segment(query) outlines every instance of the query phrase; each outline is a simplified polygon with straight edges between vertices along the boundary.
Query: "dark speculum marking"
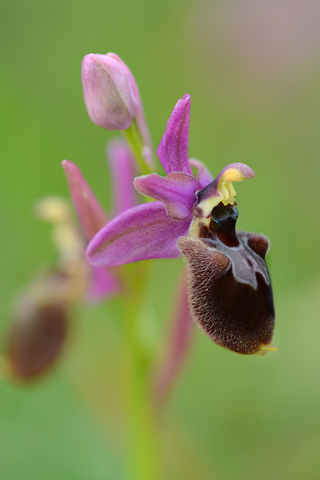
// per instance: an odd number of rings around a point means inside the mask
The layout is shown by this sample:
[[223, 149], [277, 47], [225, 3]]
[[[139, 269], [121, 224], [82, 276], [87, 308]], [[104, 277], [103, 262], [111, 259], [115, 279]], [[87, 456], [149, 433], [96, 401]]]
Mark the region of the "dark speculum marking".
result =
[[262, 346], [271, 343], [274, 326], [274, 311], [272, 290], [268, 270], [264, 259], [269, 246], [268, 240], [262, 235], [234, 231], [238, 214], [235, 204], [224, 206], [221, 202], [212, 212], [209, 226], [197, 219], [199, 223], [199, 238], [181, 237], [178, 242], [178, 246], [188, 262], [189, 278], [189, 300], [192, 313], [203, 329], [217, 344], [239, 353], [250, 354], [258, 352]]

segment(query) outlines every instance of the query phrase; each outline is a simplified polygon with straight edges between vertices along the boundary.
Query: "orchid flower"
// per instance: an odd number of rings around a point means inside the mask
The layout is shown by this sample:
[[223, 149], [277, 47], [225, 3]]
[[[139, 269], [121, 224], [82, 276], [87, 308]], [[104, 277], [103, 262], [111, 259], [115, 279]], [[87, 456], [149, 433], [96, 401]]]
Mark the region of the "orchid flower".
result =
[[[97, 268], [115, 266], [142, 260], [162, 258], [176, 258], [183, 254], [188, 264], [189, 279], [188, 284], [191, 313], [208, 335], [218, 344], [239, 353], [250, 354], [275, 349], [270, 345], [274, 324], [274, 312], [271, 285], [265, 259], [269, 244], [265, 236], [234, 231], [238, 214], [235, 200], [236, 194], [232, 182], [253, 178], [254, 173], [248, 166], [236, 162], [225, 167], [214, 180], [202, 162], [189, 160], [188, 143], [190, 108], [190, 95], [185, 95], [174, 108], [157, 151], [158, 156], [167, 175], [163, 177], [155, 173], [137, 177], [134, 182], [135, 189], [156, 201], [142, 204], [127, 210], [105, 225], [92, 239], [87, 250], [87, 257], [90, 264]], [[197, 179], [193, 173], [191, 166], [197, 169]]]

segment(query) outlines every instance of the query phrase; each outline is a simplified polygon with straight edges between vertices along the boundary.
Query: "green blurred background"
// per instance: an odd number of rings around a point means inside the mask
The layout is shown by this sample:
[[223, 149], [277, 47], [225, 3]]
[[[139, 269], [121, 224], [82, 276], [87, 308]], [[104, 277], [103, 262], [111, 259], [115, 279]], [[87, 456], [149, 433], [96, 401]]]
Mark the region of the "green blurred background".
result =
[[[49, 227], [34, 219], [32, 209], [35, 200], [48, 194], [69, 195], [60, 162], [65, 158], [76, 162], [104, 205], [111, 207], [110, 185], [105, 163], [105, 142], [114, 135], [91, 124], [83, 103], [79, 67], [84, 54], [114, 51], [130, 66], [139, 84], [154, 143], [158, 145], [175, 102], [187, 92], [191, 94], [190, 155], [205, 161], [215, 176], [228, 162], [246, 162], [256, 173], [255, 179], [238, 186], [239, 229], [266, 233], [273, 246], [267, 258], [273, 282], [277, 320], [274, 342], [279, 351], [262, 356], [242, 357], [217, 347], [196, 328], [193, 346], [183, 372], [172, 393], [161, 423], [159, 449], [164, 479], [316, 479], [320, 478], [319, 292], [320, 284], [319, 246], [320, 238], [318, 181], [319, 177], [320, 49], [320, 4], [315, 0], [236, 0], [100, 1], [59, 0], [54, 2], [2, 0], [0, 10], [2, 69], [0, 80], [2, 124], [0, 191], [1, 338], [5, 336], [12, 303], [18, 290], [28, 282], [40, 264], [50, 264], [56, 255], [49, 241]], [[124, 454], [125, 429], [120, 408], [126, 396], [122, 345], [113, 301], [98, 309], [82, 305], [75, 314], [71, 338], [63, 359], [49, 376], [27, 387], [1, 380], [0, 389], [0, 480], [53, 480], [60, 478], [79, 480], [125, 479]], [[181, 260], [157, 261], [147, 295], [160, 319], [170, 317], [176, 282], [183, 265]]]

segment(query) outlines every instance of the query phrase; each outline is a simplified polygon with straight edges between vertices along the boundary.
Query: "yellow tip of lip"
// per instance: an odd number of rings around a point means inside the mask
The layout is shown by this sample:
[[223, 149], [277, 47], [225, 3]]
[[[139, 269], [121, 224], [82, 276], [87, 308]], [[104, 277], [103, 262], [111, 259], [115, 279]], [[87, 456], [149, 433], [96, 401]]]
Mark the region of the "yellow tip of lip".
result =
[[277, 351], [277, 347], [276, 347], [272, 345], [263, 345], [262, 347], [261, 345], [260, 351], [264, 351], [266, 352], [270, 351], [274, 352], [272, 351]]

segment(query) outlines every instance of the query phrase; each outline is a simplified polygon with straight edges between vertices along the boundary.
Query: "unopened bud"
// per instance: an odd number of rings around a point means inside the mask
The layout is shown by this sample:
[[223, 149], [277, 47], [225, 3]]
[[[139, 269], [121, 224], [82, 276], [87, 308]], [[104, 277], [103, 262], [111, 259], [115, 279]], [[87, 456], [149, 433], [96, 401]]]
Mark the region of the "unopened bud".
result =
[[131, 81], [128, 73], [128, 69], [121, 59], [112, 53], [106, 55], [98, 54], [90, 54], [85, 56], [82, 62], [82, 79], [84, 98], [85, 103], [90, 119], [99, 126], [109, 130], [125, 130], [129, 127], [136, 114], [136, 110], [137, 100], [133, 90]]

